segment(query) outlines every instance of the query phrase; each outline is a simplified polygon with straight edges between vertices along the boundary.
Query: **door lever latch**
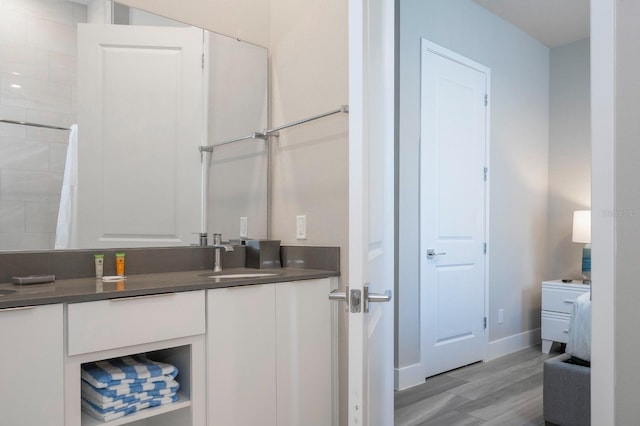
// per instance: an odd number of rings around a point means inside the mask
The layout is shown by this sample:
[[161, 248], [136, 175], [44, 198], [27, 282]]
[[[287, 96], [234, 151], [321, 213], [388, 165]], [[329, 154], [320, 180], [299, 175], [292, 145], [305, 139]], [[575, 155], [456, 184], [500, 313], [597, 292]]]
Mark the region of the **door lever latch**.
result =
[[446, 252], [442, 252], [436, 253], [435, 249], [427, 249], [427, 259], [431, 260], [434, 259], [438, 256], [444, 255], [448, 254]]

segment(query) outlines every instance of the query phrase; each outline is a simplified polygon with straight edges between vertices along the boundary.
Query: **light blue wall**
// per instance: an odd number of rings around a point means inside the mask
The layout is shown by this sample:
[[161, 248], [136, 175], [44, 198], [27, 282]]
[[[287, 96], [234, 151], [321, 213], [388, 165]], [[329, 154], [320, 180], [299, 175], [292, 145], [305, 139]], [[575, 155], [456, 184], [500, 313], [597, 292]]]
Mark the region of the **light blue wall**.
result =
[[590, 78], [590, 41], [589, 38], [551, 49], [550, 64], [550, 127], [549, 150], [549, 246], [548, 254], [549, 270], [546, 279], [555, 279], [568, 278], [581, 279], [581, 260], [583, 244], [572, 243], [572, 215], [574, 210], [590, 209], [591, 205]]
[[[419, 135], [420, 127], [419, 104], [420, 41], [422, 37], [489, 67], [491, 71], [490, 214], [489, 337], [493, 341], [538, 329], [540, 324], [540, 283], [547, 269], [548, 147], [549, 123], [549, 49], [520, 30], [469, 0], [402, 0], [400, 6], [400, 87], [399, 232], [399, 297], [397, 329], [396, 367], [406, 367], [420, 362], [419, 253], [418, 229], [419, 221]], [[497, 325], [497, 310], [504, 308], [504, 324]]]

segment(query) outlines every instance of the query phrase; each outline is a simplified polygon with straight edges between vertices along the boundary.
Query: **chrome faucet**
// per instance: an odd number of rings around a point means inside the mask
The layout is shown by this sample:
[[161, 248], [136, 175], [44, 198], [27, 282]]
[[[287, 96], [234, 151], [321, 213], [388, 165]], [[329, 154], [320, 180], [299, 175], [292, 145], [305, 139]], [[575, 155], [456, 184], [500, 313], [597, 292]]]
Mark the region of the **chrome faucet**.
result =
[[224, 244], [222, 241], [222, 235], [213, 233], [213, 238], [214, 258], [214, 267], [213, 271], [218, 272], [222, 271], [221, 257], [221, 253], [220, 249], [224, 249], [225, 252], [234, 251], [234, 247], [229, 244]]

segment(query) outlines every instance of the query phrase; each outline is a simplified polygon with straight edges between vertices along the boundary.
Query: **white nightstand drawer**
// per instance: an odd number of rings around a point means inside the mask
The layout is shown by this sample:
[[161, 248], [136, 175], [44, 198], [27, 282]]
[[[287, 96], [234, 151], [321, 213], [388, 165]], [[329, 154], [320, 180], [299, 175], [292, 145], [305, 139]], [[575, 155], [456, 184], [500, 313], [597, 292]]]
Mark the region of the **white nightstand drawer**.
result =
[[191, 291], [187, 292], [172, 293], [71, 304], [68, 305], [68, 355], [74, 355], [141, 344], [200, 334], [204, 334], [206, 329], [205, 318], [205, 291]]
[[566, 343], [568, 339], [568, 331], [570, 318], [569, 314], [548, 313], [543, 312], [541, 318], [541, 337], [543, 340], [547, 340]]
[[589, 290], [589, 286], [581, 286], [574, 289], [567, 289], [549, 288], [543, 287], [542, 294], [542, 310], [566, 313], [570, 314], [572, 311], [574, 302], [577, 297]]

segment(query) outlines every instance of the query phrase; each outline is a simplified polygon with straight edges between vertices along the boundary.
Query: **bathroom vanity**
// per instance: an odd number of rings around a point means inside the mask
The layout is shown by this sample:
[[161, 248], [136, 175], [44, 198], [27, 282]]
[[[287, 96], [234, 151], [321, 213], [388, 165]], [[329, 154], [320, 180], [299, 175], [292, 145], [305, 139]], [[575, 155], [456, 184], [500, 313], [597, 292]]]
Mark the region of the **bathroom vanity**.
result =
[[[209, 269], [132, 275], [122, 282], [103, 282], [94, 278], [59, 279], [55, 283], [19, 288], [8, 283], [0, 286], [0, 333], [3, 349], [0, 353], [4, 377], [0, 390], [0, 410], [3, 424], [23, 424], [83, 426], [100, 424], [169, 425], [337, 425], [337, 373], [336, 308], [330, 304], [327, 295], [338, 283], [339, 271], [286, 267], [275, 270], [228, 268], [218, 274], [227, 278], [217, 278]], [[179, 398], [177, 402], [145, 410], [105, 423], [81, 412], [80, 366], [84, 363], [135, 354], [146, 354], [152, 359], [173, 364], [178, 368]]]

